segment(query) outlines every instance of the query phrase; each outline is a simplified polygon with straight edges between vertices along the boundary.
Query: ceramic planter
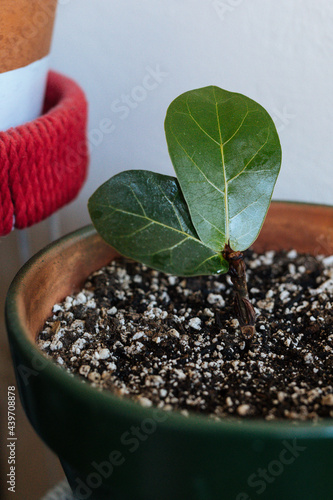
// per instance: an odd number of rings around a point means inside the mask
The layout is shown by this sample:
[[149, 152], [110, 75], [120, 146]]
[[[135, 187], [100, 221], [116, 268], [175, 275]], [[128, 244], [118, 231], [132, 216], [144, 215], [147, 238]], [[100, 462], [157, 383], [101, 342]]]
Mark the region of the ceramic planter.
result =
[[[274, 500], [327, 500], [333, 496], [333, 420], [322, 421], [318, 424], [256, 421], [215, 421], [199, 416], [184, 417], [180, 415], [142, 407], [132, 401], [120, 399], [108, 392], [100, 392], [70, 375], [43, 356], [33, 344], [36, 336], [55, 303], [81, 286], [88, 274], [105, 264], [116, 255], [115, 251], [106, 245], [91, 227], [86, 227], [52, 244], [29, 261], [16, 276], [9, 290], [6, 307], [6, 321], [19, 390], [24, 408], [36, 432], [59, 457], [72, 487], [78, 499], [181, 500], [247, 500], [256, 498]], [[333, 207], [286, 203], [272, 203], [263, 229], [255, 246], [257, 250], [295, 248], [300, 251], [328, 254], [333, 253]]]
[[1, 103], [0, 130], [6, 130], [11, 127], [15, 127], [37, 118], [42, 112], [49, 65], [49, 54], [57, 3], [57, 0], [2, 0], [1, 5], [0, 30], [1, 36], [0, 79], [0, 99]]

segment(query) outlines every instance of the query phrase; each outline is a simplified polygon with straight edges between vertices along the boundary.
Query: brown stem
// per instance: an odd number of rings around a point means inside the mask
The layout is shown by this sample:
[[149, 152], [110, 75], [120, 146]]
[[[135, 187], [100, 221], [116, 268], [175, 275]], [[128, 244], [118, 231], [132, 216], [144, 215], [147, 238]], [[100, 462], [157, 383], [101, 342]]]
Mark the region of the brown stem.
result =
[[251, 339], [255, 332], [255, 313], [254, 308], [249, 299], [246, 278], [246, 269], [242, 252], [238, 251], [233, 251], [227, 243], [224, 248], [223, 257], [229, 262], [229, 273], [234, 287], [235, 297], [234, 301], [235, 313], [240, 325], [241, 331], [243, 335], [246, 339]]

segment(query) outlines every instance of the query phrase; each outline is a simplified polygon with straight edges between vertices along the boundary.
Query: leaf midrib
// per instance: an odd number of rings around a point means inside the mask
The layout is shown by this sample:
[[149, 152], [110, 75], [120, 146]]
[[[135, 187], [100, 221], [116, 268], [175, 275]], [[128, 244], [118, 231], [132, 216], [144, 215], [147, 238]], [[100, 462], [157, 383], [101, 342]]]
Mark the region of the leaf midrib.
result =
[[226, 243], [229, 243], [230, 236], [229, 235], [229, 217], [228, 194], [228, 184], [226, 176], [226, 172], [224, 156], [224, 150], [222, 137], [221, 132], [220, 122], [218, 110], [218, 104], [215, 92], [215, 88], [213, 87], [214, 98], [215, 100], [215, 105], [217, 120], [218, 127], [220, 140], [220, 146], [222, 165], [224, 181], [225, 188], [224, 189], [224, 195], [225, 217], [225, 233]]
[[[236, 174], [235, 176], [228, 180], [226, 170], [224, 154], [224, 146], [237, 134], [244, 123], [247, 117], [251, 112], [248, 108], [240, 124], [232, 135], [223, 143], [218, 108], [219, 102], [216, 97], [215, 88], [213, 87], [213, 92], [215, 104], [215, 108], [220, 142], [216, 141], [200, 124], [193, 116], [187, 99], [186, 106], [190, 117], [204, 134], [211, 140], [220, 147], [221, 159], [224, 182], [224, 192], [209, 180], [201, 169], [196, 163], [193, 158], [189, 156], [188, 152], [184, 148], [171, 128], [171, 130], [176, 141], [193, 164], [200, 172], [209, 184], [215, 189], [222, 194], [224, 199], [225, 215], [225, 235], [226, 243], [230, 241], [229, 207], [228, 200], [228, 189], [229, 183], [235, 180], [236, 178], [245, 173], [247, 168], [254, 159], [265, 146], [269, 139], [270, 131], [270, 127], [267, 128], [267, 137], [265, 141], [246, 164], [241, 171]], [[242, 212], [252, 205], [251, 204], [243, 208]], [[256, 112], [254, 109], [252, 112]], [[258, 200], [254, 201], [258, 203]]]

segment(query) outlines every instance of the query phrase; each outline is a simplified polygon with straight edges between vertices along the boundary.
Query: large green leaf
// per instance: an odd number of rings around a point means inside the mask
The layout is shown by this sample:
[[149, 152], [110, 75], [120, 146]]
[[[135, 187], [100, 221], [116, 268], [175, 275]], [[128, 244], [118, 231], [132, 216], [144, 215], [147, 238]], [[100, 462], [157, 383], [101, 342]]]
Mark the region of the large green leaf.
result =
[[190, 219], [186, 203], [175, 178], [146, 171], [134, 170], [123, 172], [113, 177], [96, 190], [89, 200], [88, 207], [92, 221], [102, 238], [123, 255], [140, 261], [151, 267], [168, 273], [186, 276], [226, 272], [229, 266], [220, 253], [217, 253], [199, 240]]
[[250, 246], [257, 237], [269, 206], [274, 186], [279, 172], [281, 160], [281, 151], [279, 139], [273, 121], [267, 112], [256, 102], [240, 94], [229, 92], [213, 86], [184, 93], [174, 100], [169, 107], [165, 122], [165, 130], [170, 155], [184, 196], [188, 205], [192, 221], [200, 239], [209, 246], [219, 252], [229, 240], [232, 250], [244, 250]]

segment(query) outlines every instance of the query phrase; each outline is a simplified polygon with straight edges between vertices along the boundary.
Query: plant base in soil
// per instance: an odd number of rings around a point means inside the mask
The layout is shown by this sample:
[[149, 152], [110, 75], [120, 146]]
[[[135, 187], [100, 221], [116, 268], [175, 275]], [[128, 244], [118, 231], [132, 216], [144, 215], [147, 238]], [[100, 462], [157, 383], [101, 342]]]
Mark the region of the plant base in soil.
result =
[[176, 410], [187, 416], [191, 412], [198, 412], [216, 419], [227, 418], [314, 420], [333, 417], [333, 257], [299, 255], [294, 251], [276, 253], [272, 251], [262, 255], [249, 251], [245, 255], [250, 298], [257, 314], [255, 334], [251, 340], [244, 339], [237, 320], [233, 319], [232, 288], [230, 278], [226, 276], [182, 278], [163, 274], [136, 263], [120, 260], [94, 273], [87, 281], [81, 292], [54, 306], [52, 316], [46, 323], [38, 339], [38, 346], [62, 368], [80, 376], [83, 381], [90, 383], [98, 389], [110, 390], [120, 396], [132, 398], [144, 406], [154, 405], [167, 411]]

